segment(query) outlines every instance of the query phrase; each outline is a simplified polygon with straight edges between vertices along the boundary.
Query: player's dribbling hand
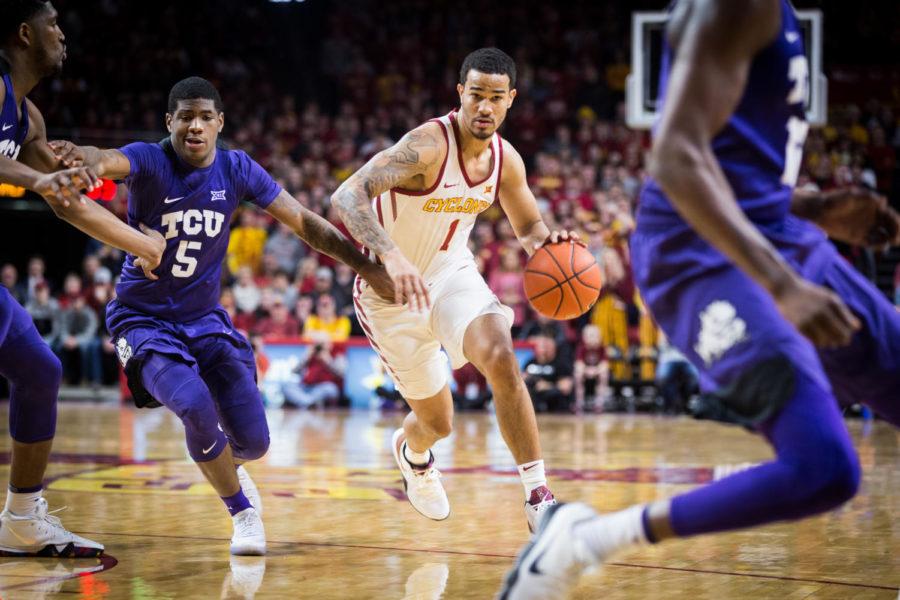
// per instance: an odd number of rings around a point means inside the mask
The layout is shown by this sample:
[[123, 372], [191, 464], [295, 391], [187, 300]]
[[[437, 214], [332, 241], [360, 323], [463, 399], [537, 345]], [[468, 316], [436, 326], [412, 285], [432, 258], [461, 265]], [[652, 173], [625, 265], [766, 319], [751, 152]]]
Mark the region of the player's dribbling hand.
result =
[[859, 321], [836, 294], [827, 288], [813, 284], [796, 277], [774, 296], [781, 314], [818, 348], [829, 349], [845, 346], [850, 343], [853, 335], [861, 326]]
[[83, 151], [77, 146], [70, 141], [62, 140], [56, 140], [47, 142], [56, 158], [65, 168], [71, 168], [83, 166], [85, 158]]
[[393, 283], [395, 289], [394, 302], [398, 304], [408, 303], [413, 310], [420, 312], [430, 308], [430, 297], [425, 282], [415, 266], [404, 257], [398, 248], [394, 248], [382, 257], [386, 271]]
[[900, 244], [900, 215], [889, 206], [885, 197], [869, 189], [856, 187], [833, 191], [825, 195], [820, 214], [815, 222], [833, 239], [854, 245], [874, 248]]
[[138, 223], [139, 227], [144, 234], [150, 238], [154, 243], [154, 251], [151, 255], [137, 257], [134, 261], [134, 265], [142, 269], [144, 276], [150, 280], [158, 280], [158, 276], [151, 272], [158, 267], [161, 262], [166, 243], [164, 238], [161, 233], [149, 227], [142, 223]]
[[550, 234], [543, 242], [536, 243], [534, 246], [534, 251], [548, 244], [555, 244], [561, 242], [570, 241], [570, 240], [582, 246], [585, 246], [577, 232], [564, 230], [553, 230]]
[[52, 207], [61, 206], [66, 209], [71, 203], [77, 201], [83, 204], [87, 201], [80, 193], [92, 191], [101, 184], [99, 179], [92, 169], [85, 167], [79, 167], [41, 175], [33, 186], [33, 190], [45, 198]]
[[387, 271], [383, 266], [372, 263], [370, 267], [360, 271], [360, 275], [373, 289], [379, 297], [388, 302], [395, 302], [396, 296], [396, 289], [393, 281]]

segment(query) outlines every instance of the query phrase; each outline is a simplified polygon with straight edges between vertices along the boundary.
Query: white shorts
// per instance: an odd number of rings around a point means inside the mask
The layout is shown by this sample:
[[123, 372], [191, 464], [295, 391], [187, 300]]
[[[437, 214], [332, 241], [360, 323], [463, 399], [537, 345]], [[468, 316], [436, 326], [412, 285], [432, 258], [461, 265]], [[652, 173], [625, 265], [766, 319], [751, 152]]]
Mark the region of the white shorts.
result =
[[355, 287], [354, 302], [357, 316], [373, 347], [404, 398], [408, 400], [423, 399], [436, 395], [448, 382], [447, 358], [441, 351], [442, 346], [449, 356], [452, 369], [458, 369], [467, 363], [463, 349], [464, 336], [470, 323], [482, 315], [495, 313], [505, 316], [510, 328], [513, 322], [513, 310], [499, 302], [472, 262], [434, 285], [428, 284], [432, 308], [418, 314], [406, 306], [400, 306], [383, 301], [363, 282]]

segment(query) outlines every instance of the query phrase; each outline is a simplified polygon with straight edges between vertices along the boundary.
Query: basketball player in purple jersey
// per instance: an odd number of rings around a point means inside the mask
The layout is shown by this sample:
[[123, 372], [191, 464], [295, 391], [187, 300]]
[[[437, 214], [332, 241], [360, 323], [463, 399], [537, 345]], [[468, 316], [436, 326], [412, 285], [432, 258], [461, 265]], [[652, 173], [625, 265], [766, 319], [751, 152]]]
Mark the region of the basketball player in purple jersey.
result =
[[[793, 197], [807, 125], [804, 119], [808, 69], [797, 19], [788, 0], [683, 0], [674, 7], [668, 27], [660, 87], [665, 98], [652, 152], [649, 181], [643, 190], [632, 247], [635, 275], [645, 301], [673, 344], [700, 368], [703, 386], [712, 391], [730, 415], [764, 436], [774, 448], [776, 459], [679, 496], [601, 516], [582, 503], [552, 506], [535, 541], [524, 549], [506, 580], [501, 598], [561, 598], [584, 570], [605, 561], [618, 551], [671, 538], [718, 532], [805, 517], [833, 509], [854, 496], [859, 485], [860, 467], [836, 400], [868, 403], [893, 425], [900, 425], [900, 317], [883, 295], [841, 258], [819, 228], [790, 214], [792, 208], [816, 220], [837, 235], [877, 242], [897, 242], [897, 217], [880, 199], [848, 192], [823, 198]], [[834, 221], [845, 210], [855, 228]]]
[[[50, 3], [38, 0], [0, 0], [0, 176], [0, 182], [23, 187], [42, 195], [59, 216], [95, 238], [136, 255], [149, 270], [159, 263], [166, 242], [156, 231], [146, 235], [123, 223], [108, 211], [80, 197], [80, 191], [93, 189], [98, 183], [96, 176], [85, 167], [60, 170], [66, 165], [57, 159], [48, 144], [42, 115], [26, 96], [42, 78], [58, 73], [65, 58], [64, 36], [57, 23], [57, 13]], [[9, 487], [5, 507], [0, 517], [0, 556], [96, 556], [103, 552], [103, 545], [73, 534], [65, 529], [58, 518], [49, 514], [46, 500], [42, 496], [42, 482], [55, 433], [57, 396], [61, 378], [60, 362], [39, 335], [28, 313], [13, 299], [5, 288], [0, 287], [0, 373], [10, 381], [9, 429], [12, 441]]]
[[367, 259], [330, 223], [303, 207], [244, 152], [217, 148], [217, 138], [224, 125], [223, 103], [216, 88], [204, 78], [192, 77], [178, 82], [170, 91], [165, 124], [171, 135], [161, 143], [132, 143], [119, 150], [72, 146], [60, 152], [59, 159], [82, 162], [103, 177], [125, 180], [129, 187], [128, 222], [141, 222], [162, 233], [168, 243], [154, 282], [143, 277], [138, 259], [126, 258], [116, 296], [107, 309], [107, 324], [138, 406], [166, 406], [178, 415], [184, 424], [189, 453], [226, 505], [233, 518], [234, 532], [231, 544], [232, 554], [265, 554], [265, 539], [259, 494], [241, 463], [264, 456], [270, 441], [263, 404], [256, 384], [254, 354], [247, 340], [238, 332], [219, 303], [221, 268], [228, 244], [231, 217], [242, 201], [249, 201], [290, 227], [313, 248], [349, 265], [384, 297], [394, 298], [393, 285], [385, 270]]

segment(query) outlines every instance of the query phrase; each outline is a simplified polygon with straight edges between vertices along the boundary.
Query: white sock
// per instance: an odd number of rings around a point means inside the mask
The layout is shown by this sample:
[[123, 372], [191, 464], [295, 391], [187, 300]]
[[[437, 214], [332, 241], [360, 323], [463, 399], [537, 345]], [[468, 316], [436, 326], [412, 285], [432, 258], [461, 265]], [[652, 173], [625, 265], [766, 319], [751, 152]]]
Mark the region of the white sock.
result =
[[645, 545], [649, 543], [644, 530], [643, 517], [645, 505], [635, 505], [622, 511], [598, 516], [583, 524], [576, 526], [574, 530], [574, 536], [583, 541], [598, 561], [605, 561], [613, 554], [630, 547]]
[[518, 471], [524, 488], [526, 501], [530, 500], [532, 491], [542, 486], [547, 486], [544, 463], [543, 459], [534, 461], [518, 465]]
[[408, 444], [404, 444], [404, 456], [413, 466], [424, 466], [428, 464], [430, 457], [430, 450], [426, 449], [425, 452], [416, 452], [411, 449]]
[[8, 490], [4, 509], [19, 516], [25, 516], [33, 513], [37, 505], [38, 500], [42, 497], [42, 489], [35, 492], [22, 493], [18, 493]]

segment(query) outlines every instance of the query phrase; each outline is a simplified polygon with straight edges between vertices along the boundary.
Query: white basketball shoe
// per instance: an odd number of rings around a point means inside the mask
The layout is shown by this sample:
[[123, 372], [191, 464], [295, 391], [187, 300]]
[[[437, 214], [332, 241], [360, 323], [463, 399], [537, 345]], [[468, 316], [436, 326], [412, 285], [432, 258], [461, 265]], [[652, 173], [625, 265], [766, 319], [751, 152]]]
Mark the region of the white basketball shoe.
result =
[[449, 501], [440, 480], [441, 474], [434, 466], [434, 453], [429, 450], [430, 458], [427, 465], [423, 467], [414, 466], [405, 457], [404, 452], [406, 445], [404, 429], [400, 427], [392, 436], [392, 449], [395, 460], [401, 472], [406, 494], [412, 506], [422, 515], [433, 520], [444, 520], [450, 515]]
[[597, 563], [585, 543], [573, 534], [574, 527], [596, 517], [596, 512], [585, 504], [557, 504], [549, 507], [544, 515], [537, 533], [531, 542], [519, 554], [515, 564], [505, 579], [499, 596], [499, 600], [546, 600], [566, 597], [570, 589], [576, 585], [581, 574], [593, 567]]
[[243, 510], [232, 517], [233, 523], [233, 534], [230, 548], [231, 554], [236, 555], [262, 556], [266, 554], [266, 538], [263, 523], [257, 511], [252, 507]]
[[221, 598], [232, 600], [253, 600], [258, 592], [264, 578], [266, 566], [266, 558], [255, 556], [230, 556], [230, 569], [223, 582]]
[[550, 490], [545, 486], [541, 486], [531, 491], [529, 500], [525, 502], [524, 508], [529, 529], [532, 534], [537, 531], [540, 524], [540, 521], [549, 508], [557, 504], [557, 502]]
[[256, 486], [243, 464], [236, 469], [241, 489], [260, 517], [263, 515], [263, 509], [260, 492]]
[[62, 524], [60, 519], [49, 512], [46, 499], [42, 497], [36, 501], [33, 513], [26, 515], [18, 515], [5, 510], [0, 515], [0, 556], [24, 556], [86, 558], [100, 556], [104, 550], [103, 545], [70, 532]]

